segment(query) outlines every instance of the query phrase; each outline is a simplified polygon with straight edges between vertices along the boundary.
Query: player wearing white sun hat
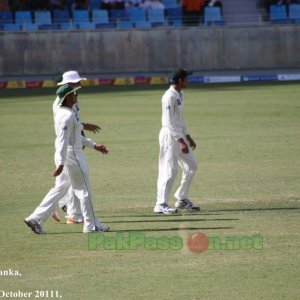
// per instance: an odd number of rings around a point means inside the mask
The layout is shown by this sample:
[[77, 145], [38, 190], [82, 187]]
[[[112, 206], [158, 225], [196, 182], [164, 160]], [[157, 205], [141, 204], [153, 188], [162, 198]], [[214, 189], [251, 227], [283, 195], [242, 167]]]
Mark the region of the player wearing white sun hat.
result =
[[[56, 168], [53, 173], [56, 178], [55, 187], [49, 191], [40, 204], [30, 216], [25, 219], [25, 223], [31, 228], [34, 233], [39, 234], [43, 234], [42, 226], [48, 218], [53, 210], [57, 205], [58, 201], [64, 197], [72, 185], [74, 192], [80, 201], [84, 220], [83, 232], [108, 231], [110, 227], [101, 223], [95, 215], [93, 207], [91, 190], [88, 173], [89, 169], [82, 148], [82, 141], [86, 138], [81, 135], [82, 126], [78, 117], [72, 108], [76, 102], [77, 91], [81, 86], [73, 87], [66, 84], [57, 88], [57, 95], [59, 98], [57, 102], [58, 107], [54, 119], [56, 136], [55, 145], [55, 162]], [[104, 154], [109, 153], [104, 145], [97, 144], [87, 141], [85, 142], [94, 145], [94, 149]]]
[[[59, 201], [59, 206], [64, 207], [67, 214], [66, 219], [67, 224], [74, 224], [83, 223], [83, 218], [81, 210], [80, 203], [73, 191], [71, 186], [68, 194], [64, 198]], [[72, 70], [70, 71], [64, 72], [62, 76], [57, 80], [57, 86], [62, 86], [60, 85], [68, 84], [72, 86], [81, 86], [81, 81], [88, 79], [84, 77], [81, 77], [77, 71]], [[92, 124], [86, 123], [82, 123], [80, 115], [80, 109], [78, 101], [74, 104], [73, 109], [79, 118], [83, 126], [82, 129], [84, 130], [91, 131], [95, 133], [101, 130], [100, 126]], [[55, 117], [58, 106], [59, 97], [56, 98], [53, 104], [53, 113]], [[52, 212], [52, 216], [56, 221], [60, 222], [60, 218], [57, 209]], [[84, 139], [83, 146], [87, 146]], [[84, 137], [84, 133], [82, 130], [82, 134]]]

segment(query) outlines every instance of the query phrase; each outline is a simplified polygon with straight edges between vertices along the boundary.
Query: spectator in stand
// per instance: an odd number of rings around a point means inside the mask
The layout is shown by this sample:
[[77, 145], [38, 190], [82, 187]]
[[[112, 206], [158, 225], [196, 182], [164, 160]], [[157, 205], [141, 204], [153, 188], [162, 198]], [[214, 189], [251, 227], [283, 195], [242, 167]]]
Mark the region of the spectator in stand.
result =
[[87, 10], [88, 8], [88, 0], [75, 0], [73, 1], [72, 10]]
[[50, 0], [49, 2], [49, 6], [50, 10], [64, 10], [65, 6], [65, 4], [64, 0]]
[[115, 9], [125, 9], [125, 1], [123, 0], [117, 0], [113, 3], [115, 4]]
[[8, 11], [9, 10], [8, 1], [6, 0], [0, 0], [0, 11]]
[[101, 9], [111, 10], [112, 9], [125, 9], [125, 2], [122, 0], [103, 0], [101, 3]]
[[22, 0], [20, 6], [20, 10], [27, 10], [32, 11], [43, 10], [47, 10], [49, 9], [48, 0]]
[[189, 26], [198, 26], [200, 19], [203, 15], [203, 12], [205, 4], [205, 0], [182, 0], [183, 14], [183, 21], [184, 25]]
[[263, 0], [262, 4], [265, 9], [267, 14], [271, 13], [270, 12], [270, 6], [273, 5], [289, 5], [288, 0]]
[[128, 2], [127, 0], [125, 4], [126, 8], [143, 8], [144, 6], [144, 1], [142, 0], [129, 0]]
[[165, 8], [164, 4], [159, 1], [161, 0], [146, 0], [143, 6], [146, 9], [165, 9]]

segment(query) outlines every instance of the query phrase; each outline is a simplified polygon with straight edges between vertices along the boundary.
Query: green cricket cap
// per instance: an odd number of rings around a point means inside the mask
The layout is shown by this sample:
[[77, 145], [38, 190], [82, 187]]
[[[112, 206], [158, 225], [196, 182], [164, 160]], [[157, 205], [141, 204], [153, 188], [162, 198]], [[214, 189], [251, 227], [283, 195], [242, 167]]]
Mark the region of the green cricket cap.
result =
[[81, 88], [81, 86], [77, 86], [75, 87], [68, 84], [65, 84], [61, 86], [56, 90], [56, 94], [58, 98], [59, 97], [58, 105], [62, 105], [61, 104], [64, 100], [67, 95], [76, 91]]
[[172, 76], [169, 81], [171, 82], [169, 83], [178, 83], [179, 79], [183, 79], [193, 74], [193, 71], [188, 71], [182, 68], [177, 68], [179, 69], [175, 70]]

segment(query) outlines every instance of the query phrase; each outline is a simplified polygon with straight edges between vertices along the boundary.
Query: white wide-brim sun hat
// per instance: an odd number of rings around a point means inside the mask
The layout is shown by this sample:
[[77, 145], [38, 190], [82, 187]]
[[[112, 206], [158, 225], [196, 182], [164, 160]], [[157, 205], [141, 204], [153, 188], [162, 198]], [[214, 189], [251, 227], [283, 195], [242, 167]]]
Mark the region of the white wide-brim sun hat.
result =
[[70, 83], [78, 83], [83, 80], [87, 80], [87, 78], [80, 77], [79, 73], [76, 71], [68, 71], [64, 73], [62, 77], [62, 81], [57, 83], [58, 86], [65, 85], [63, 84]]

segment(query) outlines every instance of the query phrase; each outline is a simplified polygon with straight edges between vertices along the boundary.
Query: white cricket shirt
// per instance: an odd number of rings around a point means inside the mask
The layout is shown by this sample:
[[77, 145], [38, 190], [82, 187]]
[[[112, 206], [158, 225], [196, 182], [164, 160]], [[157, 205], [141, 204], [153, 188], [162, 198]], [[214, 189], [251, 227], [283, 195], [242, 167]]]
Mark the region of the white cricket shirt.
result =
[[165, 93], [162, 98], [162, 127], [168, 128], [172, 136], [177, 140], [181, 138], [185, 138], [188, 133], [187, 129], [184, 123], [183, 116], [184, 107], [183, 94], [182, 92], [178, 92], [171, 86]]

